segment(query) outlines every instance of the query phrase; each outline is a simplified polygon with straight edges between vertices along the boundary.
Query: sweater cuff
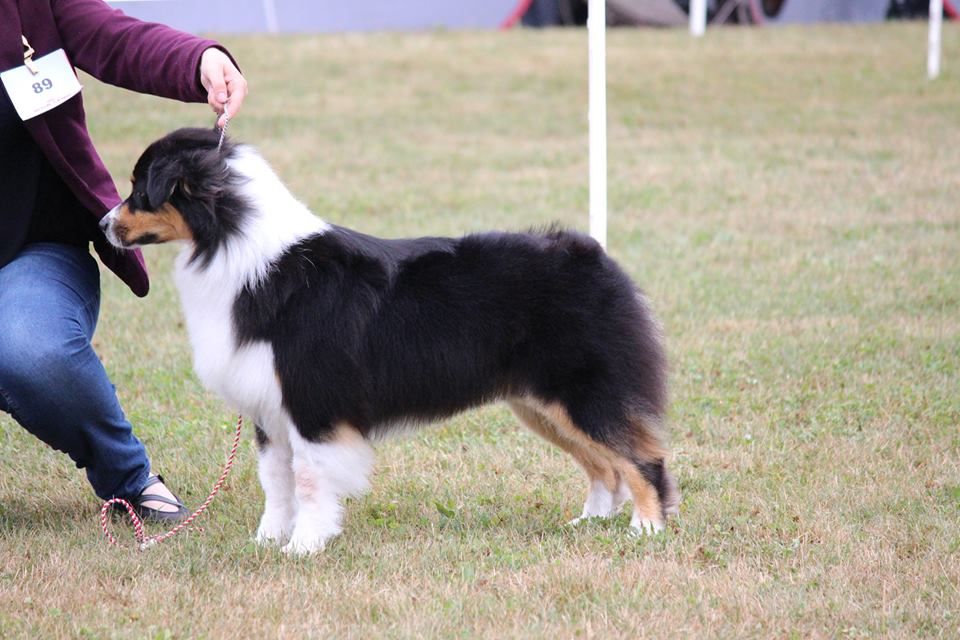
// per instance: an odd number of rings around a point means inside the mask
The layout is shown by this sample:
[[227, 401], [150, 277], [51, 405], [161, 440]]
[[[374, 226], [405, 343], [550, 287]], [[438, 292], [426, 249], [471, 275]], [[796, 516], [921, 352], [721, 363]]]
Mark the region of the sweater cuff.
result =
[[207, 102], [207, 90], [202, 86], [200, 71], [201, 62], [203, 54], [207, 49], [214, 48], [219, 50], [227, 56], [238, 70], [242, 73], [240, 66], [232, 55], [224, 46], [213, 40], [202, 40], [198, 46], [194, 68], [194, 72], [195, 84], [197, 88], [198, 102]]

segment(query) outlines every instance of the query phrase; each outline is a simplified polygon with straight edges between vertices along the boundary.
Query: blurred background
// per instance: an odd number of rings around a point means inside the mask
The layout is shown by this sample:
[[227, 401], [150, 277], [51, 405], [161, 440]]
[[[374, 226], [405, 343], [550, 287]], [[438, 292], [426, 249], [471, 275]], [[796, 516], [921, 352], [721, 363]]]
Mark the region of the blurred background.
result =
[[[294, 0], [207, 0], [201, 3], [193, 0], [117, 0], [109, 3], [139, 18], [161, 22], [191, 32], [212, 31], [223, 33], [384, 31], [396, 30], [508, 28], [518, 24], [529, 27], [576, 26], [586, 24], [587, 0], [424, 0], [400, 3], [390, 0], [355, 0], [349, 3]], [[829, 22], [866, 22], [927, 17], [929, 0], [707, 0], [708, 21], [712, 24], [741, 24], [764, 25]], [[679, 26], [686, 23], [690, 0], [607, 0], [607, 23], [612, 26]], [[943, 0], [944, 17], [956, 19], [959, 0]]]

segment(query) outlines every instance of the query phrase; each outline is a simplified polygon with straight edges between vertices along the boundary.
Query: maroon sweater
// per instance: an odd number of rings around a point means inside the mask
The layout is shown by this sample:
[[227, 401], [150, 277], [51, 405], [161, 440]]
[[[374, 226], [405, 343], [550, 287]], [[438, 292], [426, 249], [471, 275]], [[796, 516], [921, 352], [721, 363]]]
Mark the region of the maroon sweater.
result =
[[[202, 51], [218, 43], [182, 33], [162, 25], [142, 22], [111, 8], [101, 0], [0, 0], [0, 71], [23, 64], [21, 34], [26, 36], [38, 58], [61, 47], [73, 65], [100, 80], [127, 89], [188, 102], [206, 102], [206, 93], [199, 81], [199, 65]], [[87, 212], [97, 221], [121, 200], [110, 175], [96, 151], [87, 131], [81, 93], [72, 99], [48, 112], [25, 122], [26, 128], [49, 164]], [[147, 295], [149, 281], [140, 251], [118, 251], [99, 236], [93, 243], [103, 263], [123, 279], [137, 296]], [[8, 16], [19, 16], [19, 21]]]

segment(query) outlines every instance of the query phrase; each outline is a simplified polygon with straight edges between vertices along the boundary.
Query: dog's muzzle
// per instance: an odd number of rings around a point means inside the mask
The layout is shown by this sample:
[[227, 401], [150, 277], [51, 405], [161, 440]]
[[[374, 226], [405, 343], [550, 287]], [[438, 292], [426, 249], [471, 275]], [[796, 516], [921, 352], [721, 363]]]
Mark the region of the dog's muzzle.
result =
[[122, 245], [113, 233], [112, 224], [120, 207], [118, 205], [106, 213], [99, 222], [99, 227], [101, 231], [112, 245], [122, 248]]

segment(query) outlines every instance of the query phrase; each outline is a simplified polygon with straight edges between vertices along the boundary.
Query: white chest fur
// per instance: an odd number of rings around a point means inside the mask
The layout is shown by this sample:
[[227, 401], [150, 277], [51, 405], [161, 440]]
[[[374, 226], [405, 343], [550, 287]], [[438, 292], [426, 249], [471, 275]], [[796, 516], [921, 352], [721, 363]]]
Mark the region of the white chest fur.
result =
[[282, 398], [275, 371], [272, 347], [267, 342], [255, 342], [239, 346], [237, 342], [233, 322], [233, 304], [239, 289], [204, 273], [199, 274], [186, 263], [190, 253], [186, 252], [179, 257], [175, 275], [192, 348], [195, 371], [205, 387], [219, 396], [232, 408], [256, 421], [266, 421], [280, 409]]

